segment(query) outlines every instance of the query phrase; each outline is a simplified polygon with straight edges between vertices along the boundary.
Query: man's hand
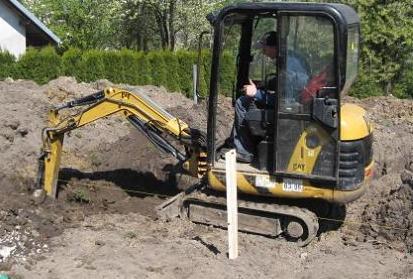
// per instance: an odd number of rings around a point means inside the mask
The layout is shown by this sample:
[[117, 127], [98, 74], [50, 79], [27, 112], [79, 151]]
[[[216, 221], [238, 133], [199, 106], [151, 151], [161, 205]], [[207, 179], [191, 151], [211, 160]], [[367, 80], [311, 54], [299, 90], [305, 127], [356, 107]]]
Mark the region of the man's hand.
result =
[[246, 96], [253, 97], [255, 96], [257, 92], [257, 88], [253, 81], [250, 78], [249, 83], [249, 84], [243, 86], [243, 91], [244, 91]]

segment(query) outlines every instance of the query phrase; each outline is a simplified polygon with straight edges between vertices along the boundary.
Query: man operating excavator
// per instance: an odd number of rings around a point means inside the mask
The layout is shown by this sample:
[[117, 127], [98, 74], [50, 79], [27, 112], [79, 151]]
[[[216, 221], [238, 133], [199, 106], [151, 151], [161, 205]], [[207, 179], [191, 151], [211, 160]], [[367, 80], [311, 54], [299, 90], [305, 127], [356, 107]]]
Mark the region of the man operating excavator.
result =
[[[254, 156], [255, 146], [254, 140], [250, 133], [248, 128], [244, 121], [248, 109], [253, 101], [264, 106], [275, 107], [276, 95], [268, 91], [276, 91], [277, 77], [273, 77], [267, 84], [268, 88], [258, 89], [255, 83], [251, 80], [243, 88], [244, 95], [237, 99], [235, 106], [235, 119], [231, 137], [233, 144], [237, 151], [237, 160], [241, 162], [248, 163], [252, 162]], [[303, 90], [309, 79], [309, 68], [303, 57], [299, 53], [289, 50], [287, 58], [286, 77], [287, 75], [287, 87], [285, 91], [287, 102], [299, 101], [299, 93]], [[271, 31], [264, 34], [261, 38], [255, 45], [255, 49], [261, 49], [263, 54], [273, 60], [277, 58], [278, 53], [277, 46], [277, 32]]]

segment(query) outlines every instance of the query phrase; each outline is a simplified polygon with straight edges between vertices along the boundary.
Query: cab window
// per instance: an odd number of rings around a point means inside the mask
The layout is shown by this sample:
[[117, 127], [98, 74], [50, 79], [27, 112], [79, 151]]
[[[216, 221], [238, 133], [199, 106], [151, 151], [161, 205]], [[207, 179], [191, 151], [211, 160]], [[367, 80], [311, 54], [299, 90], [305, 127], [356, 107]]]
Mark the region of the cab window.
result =
[[317, 95], [321, 97], [329, 96], [335, 98], [335, 89], [336, 83], [334, 71], [335, 66], [334, 53], [334, 29], [333, 25], [329, 19], [323, 17], [307, 16], [285, 16], [283, 22], [281, 36], [283, 37], [282, 42], [286, 42], [281, 47], [281, 56], [283, 60], [281, 64], [280, 85], [280, 109], [285, 112], [304, 113], [310, 113], [310, 105], [313, 98]]

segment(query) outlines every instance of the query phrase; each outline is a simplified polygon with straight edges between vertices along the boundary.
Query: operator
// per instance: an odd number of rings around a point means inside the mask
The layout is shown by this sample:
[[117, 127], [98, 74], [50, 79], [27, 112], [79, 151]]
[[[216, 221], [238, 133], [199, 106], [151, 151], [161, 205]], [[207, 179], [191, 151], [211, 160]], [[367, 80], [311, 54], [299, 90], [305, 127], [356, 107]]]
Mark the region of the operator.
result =
[[[258, 89], [254, 82], [250, 80], [248, 84], [243, 86], [244, 95], [237, 99], [235, 106], [235, 116], [233, 129], [231, 135], [233, 141], [233, 145], [236, 149], [237, 153], [237, 160], [241, 162], [249, 163], [253, 160], [256, 143], [248, 128], [244, 122], [245, 117], [252, 100], [260, 103], [264, 103], [269, 106], [275, 106], [276, 96], [267, 92], [267, 90]], [[309, 80], [309, 68], [301, 55], [293, 51], [288, 51], [286, 68], [285, 101], [290, 102], [298, 101], [298, 96]], [[262, 50], [263, 54], [273, 60], [277, 57], [278, 53], [277, 46], [277, 32], [271, 31], [264, 34], [260, 40], [255, 44], [255, 48]], [[277, 78], [275, 77], [268, 82], [270, 88], [266, 89], [276, 90], [276, 82]]]

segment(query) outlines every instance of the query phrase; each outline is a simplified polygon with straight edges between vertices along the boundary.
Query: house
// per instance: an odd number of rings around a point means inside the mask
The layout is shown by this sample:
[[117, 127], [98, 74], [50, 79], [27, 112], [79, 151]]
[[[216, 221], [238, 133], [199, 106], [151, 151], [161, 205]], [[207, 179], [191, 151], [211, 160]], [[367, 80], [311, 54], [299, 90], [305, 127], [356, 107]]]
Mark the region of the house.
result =
[[37, 18], [30, 12], [17, 0], [0, 0], [0, 50], [6, 50], [17, 57], [25, 53], [27, 46], [34, 46], [57, 45], [62, 41]]

